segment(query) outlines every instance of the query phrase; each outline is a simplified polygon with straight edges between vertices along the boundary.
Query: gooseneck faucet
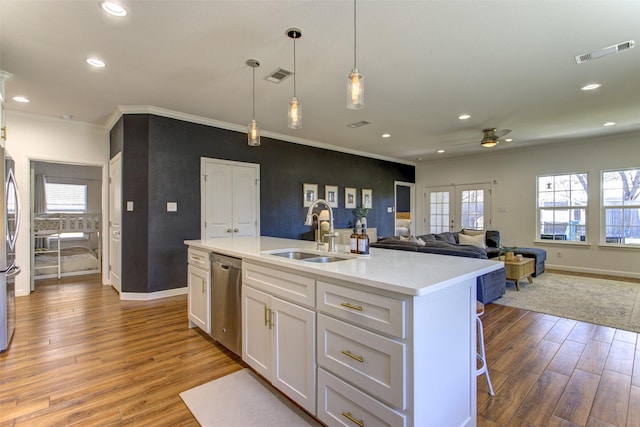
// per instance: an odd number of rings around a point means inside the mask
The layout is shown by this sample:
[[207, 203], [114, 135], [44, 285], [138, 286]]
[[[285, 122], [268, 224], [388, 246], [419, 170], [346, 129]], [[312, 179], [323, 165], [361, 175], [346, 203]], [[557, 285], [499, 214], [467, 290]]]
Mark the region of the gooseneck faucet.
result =
[[[312, 226], [313, 224], [313, 209], [319, 204], [324, 204], [327, 208], [329, 212], [329, 218], [330, 228], [327, 234], [325, 234], [325, 237], [329, 237], [329, 252], [336, 252], [335, 243], [335, 238], [337, 235], [334, 230], [334, 220], [332, 208], [326, 200], [322, 199], [317, 199], [309, 206], [305, 222], [305, 225]], [[318, 233], [318, 239], [320, 239], [320, 233]]]

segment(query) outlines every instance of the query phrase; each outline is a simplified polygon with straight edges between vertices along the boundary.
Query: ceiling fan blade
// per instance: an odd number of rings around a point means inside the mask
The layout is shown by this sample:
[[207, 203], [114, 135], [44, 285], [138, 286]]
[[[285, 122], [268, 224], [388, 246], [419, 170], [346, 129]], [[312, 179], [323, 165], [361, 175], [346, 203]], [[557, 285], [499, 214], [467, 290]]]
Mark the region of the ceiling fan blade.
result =
[[496, 131], [495, 134], [494, 134], [496, 138], [500, 138], [505, 136], [511, 132], [513, 131], [509, 129], [502, 129], [504, 130]]

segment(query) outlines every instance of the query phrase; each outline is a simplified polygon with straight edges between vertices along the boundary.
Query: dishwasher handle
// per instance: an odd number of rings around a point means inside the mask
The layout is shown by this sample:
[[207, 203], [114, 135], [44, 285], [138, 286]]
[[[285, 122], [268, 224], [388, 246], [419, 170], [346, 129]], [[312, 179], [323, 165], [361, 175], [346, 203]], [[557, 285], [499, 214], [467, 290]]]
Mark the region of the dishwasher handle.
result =
[[228, 271], [233, 268], [236, 269], [242, 269], [242, 263], [241, 259], [226, 257], [221, 256], [217, 254], [214, 258], [215, 263], [220, 270]]

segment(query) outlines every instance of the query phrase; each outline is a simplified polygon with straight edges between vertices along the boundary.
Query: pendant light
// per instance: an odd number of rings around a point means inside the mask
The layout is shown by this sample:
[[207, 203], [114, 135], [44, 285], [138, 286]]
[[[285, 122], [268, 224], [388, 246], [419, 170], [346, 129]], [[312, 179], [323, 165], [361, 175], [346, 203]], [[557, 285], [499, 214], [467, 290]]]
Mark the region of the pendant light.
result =
[[354, 66], [348, 78], [347, 93], [347, 109], [360, 109], [364, 107], [364, 77], [360, 74], [356, 64], [357, 31], [356, 30], [356, 0], [354, 0]]
[[260, 65], [259, 61], [254, 59], [250, 59], [245, 62], [248, 66], [252, 67], [253, 80], [252, 93], [252, 120], [248, 126], [248, 146], [261, 146], [260, 139], [259, 126], [255, 119], [255, 68], [259, 67]]
[[297, 39], [302, 37], [302, 33], [300, 29], [296, 28], [289, 28], [286, 32], [287, 36], [293, 39], [293, 50], [294, 68], [293, 75], [294, 89], [293, 96], [289, 102], [288, 117], [288, 128], [295, 129], [300, 129], [302, 126], [302, 114], [301, 105], [296, 96], [296, 78], [297, 74], [296, 69], [296, 54], [295, 43]]

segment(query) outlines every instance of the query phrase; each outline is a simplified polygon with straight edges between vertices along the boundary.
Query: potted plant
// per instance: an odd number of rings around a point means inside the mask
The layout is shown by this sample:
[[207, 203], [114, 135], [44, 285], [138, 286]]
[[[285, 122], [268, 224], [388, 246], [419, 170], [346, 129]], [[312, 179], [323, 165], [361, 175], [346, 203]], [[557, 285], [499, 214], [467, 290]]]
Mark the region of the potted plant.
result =
[[515, 251], [517, 251], [517, 246], [506, 246], [500, 245], [498, 249], [499, 249], [499, 256], [504, 256], [504, 260], [507, 261], [513, 261], [515, 258]]
[[366, 208], [361, 205], [355, 209], [354, 210], [354, 214], [358, 220], [362, 225], [366, 227], [366, 217], [370, 209]]

